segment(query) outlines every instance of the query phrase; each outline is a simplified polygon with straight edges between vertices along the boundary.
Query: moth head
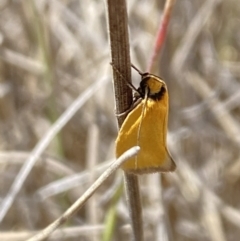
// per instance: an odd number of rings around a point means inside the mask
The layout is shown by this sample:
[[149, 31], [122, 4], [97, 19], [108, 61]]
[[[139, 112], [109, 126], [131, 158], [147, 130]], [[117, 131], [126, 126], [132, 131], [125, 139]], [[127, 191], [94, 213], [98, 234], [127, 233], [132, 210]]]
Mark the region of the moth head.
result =
[[144, 73], [142, 76], [142, 78], [139, 89], [137, 90], [141, 93], [141, 97], [144, 98], [146, 96], [155, 100], [159, 100], [162, 98], [166, 91], [166, 85], [164, 81], [159, 77], [148, 73]]

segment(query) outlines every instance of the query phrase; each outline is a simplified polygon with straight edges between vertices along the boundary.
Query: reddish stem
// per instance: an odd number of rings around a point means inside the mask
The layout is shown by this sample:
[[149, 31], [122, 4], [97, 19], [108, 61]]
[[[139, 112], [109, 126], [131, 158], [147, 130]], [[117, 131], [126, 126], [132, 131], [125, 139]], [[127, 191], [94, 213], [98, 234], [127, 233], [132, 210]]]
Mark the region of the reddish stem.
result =
[[158, 56], [160, 56], [163, 44], [165, 40], [166, 36], [167, 30], [169, 23], [173, 7], [175, 1], [173, 0], [166, 0], [165, 4], [164, 9], [162, 20], [158, 30], [157, 37], [155, 42], [154, 47], [149, 63], [147, 70], [149, 72], [151, 72]]

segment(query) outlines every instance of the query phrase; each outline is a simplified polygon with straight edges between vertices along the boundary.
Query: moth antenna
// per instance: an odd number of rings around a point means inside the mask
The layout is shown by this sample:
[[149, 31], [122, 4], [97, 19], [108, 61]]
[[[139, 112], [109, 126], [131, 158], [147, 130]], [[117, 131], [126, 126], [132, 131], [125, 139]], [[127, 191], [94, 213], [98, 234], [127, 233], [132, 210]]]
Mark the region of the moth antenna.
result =
[[140, 94], [137, 88], [131, 83], [127, 81], [127, 85], [132, 89]]
[[125, 79], [119, 70], [115, 67], [113, 63], [110, 63], [115, 71], [116, 71], [123, 80], [127, 82], [127, 85], [132, 89], [140, 94], [136, 87], [130, 82]]
[[131, 67], [134, 69], [142, 76], [144, 75], [144, 73], [138, 69], [135, 65], [131, 64]]

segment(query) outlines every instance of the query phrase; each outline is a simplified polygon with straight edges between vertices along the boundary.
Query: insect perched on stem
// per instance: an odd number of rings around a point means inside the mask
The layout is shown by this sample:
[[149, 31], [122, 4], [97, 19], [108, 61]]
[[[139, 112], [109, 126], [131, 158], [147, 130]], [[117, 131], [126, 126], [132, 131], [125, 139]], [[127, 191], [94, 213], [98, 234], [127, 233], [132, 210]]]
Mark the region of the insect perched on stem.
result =
[[168, 151], [166, 144], [168, 117], [168, 110], [169, 106], [168, 97], [168, 91], [165, 82], [159, 77], [152, 74], [140, 72], [133, 64], [132, 66], [141, 76], [141, 81], [138, 89], [131, 87], [136, 91], [132, 107], [126, 112], [127, 116], [124, 121], [119, 131], [116, 143], [116, 156], [117, 158], [133, 146], [140, 146], [140, 150], [137, 156], [125, 162], [122, 167], [122, 170], [136, 174], [141, 174], [157, 172], [170, 172], [175, 170], [176, 166]]

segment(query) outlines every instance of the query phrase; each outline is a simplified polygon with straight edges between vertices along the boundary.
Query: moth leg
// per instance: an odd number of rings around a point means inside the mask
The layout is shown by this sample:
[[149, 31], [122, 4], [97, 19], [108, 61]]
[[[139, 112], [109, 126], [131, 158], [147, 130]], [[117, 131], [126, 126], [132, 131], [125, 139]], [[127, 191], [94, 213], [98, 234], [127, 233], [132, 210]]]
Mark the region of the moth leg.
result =
[[127, 110], [123, 112], [118, 114], [119, 113], [115, 113], [116, 118], [117, 117], [120, 117], [128, 114], [129, 112], [129, 110]]

